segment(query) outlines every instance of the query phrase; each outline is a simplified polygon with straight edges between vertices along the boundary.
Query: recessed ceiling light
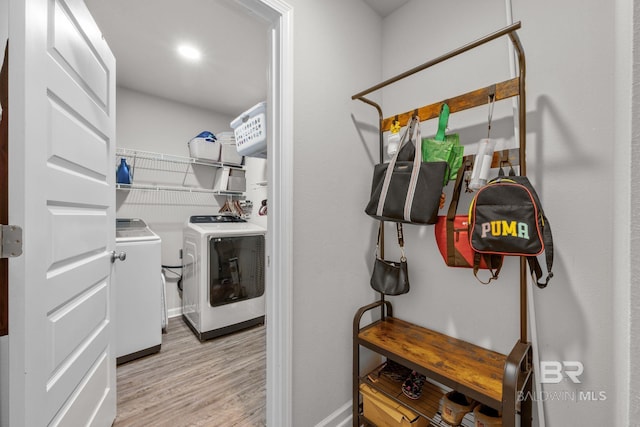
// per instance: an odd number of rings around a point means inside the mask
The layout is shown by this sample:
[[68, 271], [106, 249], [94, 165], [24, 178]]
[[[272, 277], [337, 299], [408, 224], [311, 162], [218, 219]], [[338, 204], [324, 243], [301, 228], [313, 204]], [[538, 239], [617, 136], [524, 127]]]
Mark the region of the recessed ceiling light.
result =
[[196, 61], [200, 60], [202, 55], [200, 51], [196, 48], [190, 45], [183, 44], [183, 45], [178, 46], [178, 52], [182, 57], [191, 61]]

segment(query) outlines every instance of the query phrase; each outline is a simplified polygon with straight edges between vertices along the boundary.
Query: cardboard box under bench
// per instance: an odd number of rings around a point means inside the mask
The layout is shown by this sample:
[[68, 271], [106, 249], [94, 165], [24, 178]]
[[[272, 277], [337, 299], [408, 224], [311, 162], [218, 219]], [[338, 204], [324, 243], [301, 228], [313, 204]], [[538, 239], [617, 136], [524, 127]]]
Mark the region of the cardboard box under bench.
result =
[[360, 384], [360, 389], [363, 399], [363, 414], [367, 420], [373, 423], [378, 427], [427, 427], [428, 423], [426, 419], [420, 416], [408, 408], [392, 400], [379, 391], [374, 389], [363, 383], [364, 384]]

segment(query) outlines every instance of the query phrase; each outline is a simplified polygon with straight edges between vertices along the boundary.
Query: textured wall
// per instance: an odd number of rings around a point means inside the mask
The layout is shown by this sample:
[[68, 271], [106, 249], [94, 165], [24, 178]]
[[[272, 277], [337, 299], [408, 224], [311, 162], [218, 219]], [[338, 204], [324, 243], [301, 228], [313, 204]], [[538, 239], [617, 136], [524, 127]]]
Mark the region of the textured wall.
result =
[[373, 164], [377, 161], [377, 115], [374, 109], [362, 103], [350, 100], [353, 94], [378, 82], [381, 78], [380, 47], [381, 35], [380, 18], [360, 0], [336, 0], [318, 1], [297, 0], [288, 2], [294, 9], [294, 169], [293, 231], [293, 426], [313, 426], [351, 400], [351, 326], [356, 309], [373, 301], [374, 295], [368, 285], [370, 270], [374, 256], [374, 222], [362, 212], [368, 198]]
[[[637, 356], [640, 352], [640, 264], [636, 261], [640, 253], [640, 170], [632, 165], [631, 170], [630, 190], [631, 198], [631, 212], [630, 235], [631, 242], [629, 259], [633, 260], [631, 267], [629, 308], [631, 308], [630, 319], [630, 345], [628, 362], [630, 362], [629, 419], [636, 423], [640, 416], [640, 363]], [[633, 79], [631, 116], [632, 120], [631, 130], [632, 134], [631, 152], [630, 163], [636, 167], [640, 162], [640, 97], [640, 6], [639, 2], [633, 2], [633, 9], [630, 14], [633, 22], [633, 67], [632, 79]], [[623, 370], [619, 375], [625, 375]], [[626, 315], [626, 310], [621, 313]]]
[[[615, 12], [611, 6], [602, 2], [548, 1], [529, 2], [513, 0], [513, 15], [524, 24], [519, 33], [527, 58], [527, 171], [538, 192], [554, 232], [555, 253], [554, 278], [546, 290], [534, 289], [539, 351], [541, 361], [578, 361], [585, 366], [578, 385], [566, 377], [557, 384], [545, 384], [544, 393], [561, 393], [559, 400], [544, 394], [535, 397], [545, 405], [547, 425], [607, 425], [615, 418], [619, 384], [612, 362], [616, 324], [615, 292], [626, 284], [615, 282], [614, 239], [615, 224], [611, 215], [616, 184], [614, 149], [616, 99]], [[415, 234], [408, 238], [407, 253], [413, 281], [412, 297], [396, 297], [396, 314], [415, 322], [506, 353], [518, 338], [518, 292], [517, 263], [511, 258], [497, 283], [485, 287], [477, 283], [470, 271], [447, 269], [440, 258], [431, 231], [415, 226]], [[460, 0], [446, 3], [412, 1], [383, 21], [384, 76], [392, 75], [506, 25], [504, 0], [479, 2]], [[452, 60], [384, 92], [384, 106], [388, 116], [509, 78], [506, 38]], [[476, 141], [486, 136], [486, 108], [451, 116], [449, 130], [460, 133], [462, 141], [473, 153]], [[497, 104], [493, 134], [501, 144], [513, 144], [513, 124], [510, 101]], [[423, 123], [423, 132], [435, 133], [435, 123]]]

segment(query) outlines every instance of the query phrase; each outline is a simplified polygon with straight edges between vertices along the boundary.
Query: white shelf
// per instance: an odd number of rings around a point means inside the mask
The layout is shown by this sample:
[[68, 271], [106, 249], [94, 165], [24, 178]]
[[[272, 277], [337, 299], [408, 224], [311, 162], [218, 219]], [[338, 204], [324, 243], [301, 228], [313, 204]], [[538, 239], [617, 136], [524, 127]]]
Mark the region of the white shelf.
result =
[[230, 164], [222, 162], [216, 162], [203, 159], [198, 159], [190, 157], [186, 157], [146, 151], [123, 148], [116, 148], [116, 156], [121, 157], [130, 157], [134, 159], [140, 158], [141, 159], [189, 165], [195, 164], [219, 168], [223, 167], [227, 167], [235, 169], [244, 169], [243, 165]]
[[146, 184], [134, 184], [116, 184], [116, 190], [132, 190], [155, 191], [170, 191], [179, 192], [202, 193], [223, 196], [242, 196], [243, 192], [229, 191], [222, 191], [195, 187], [173, 186]]
[[[190, 171], [193, 173], [192, 169], [193, 165], [200, 165], [215, 168], [226, 168], [244, 170], [243, 166], [218, 162], [214, 162], [200, 159], [124, 148], [116, 148], [116, 155], [117, 159], [125, 157], [129, 165], [133, 172], [133, 184], [116, 184], [116, 189], [124, 191], [137, 190], [135, 191], [170, 192], [184, 192], [209, 194], [217, 196], [243, 196], [244, 192], [232, 191], [221, 191], [210, 188], [199, 187], [185, 184]], [[165, 170], [172, 173], [178, 173], [182, 178], [182, 185], [169, 185], [155, 184], [151, 182], [136, 182], [136, 166], [144, 169]]]

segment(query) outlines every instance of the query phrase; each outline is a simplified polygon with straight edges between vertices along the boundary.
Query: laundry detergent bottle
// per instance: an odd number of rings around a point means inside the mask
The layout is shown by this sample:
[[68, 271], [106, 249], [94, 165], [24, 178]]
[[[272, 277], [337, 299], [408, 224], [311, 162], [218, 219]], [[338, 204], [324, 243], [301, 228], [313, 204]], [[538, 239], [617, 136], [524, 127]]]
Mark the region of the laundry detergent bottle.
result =
[[132, 184], [132, 179], [130, 167], [127, 163], [125, 158], [121, 158], [121, 161], [116, 170], [116, 182], [119, 184]]

